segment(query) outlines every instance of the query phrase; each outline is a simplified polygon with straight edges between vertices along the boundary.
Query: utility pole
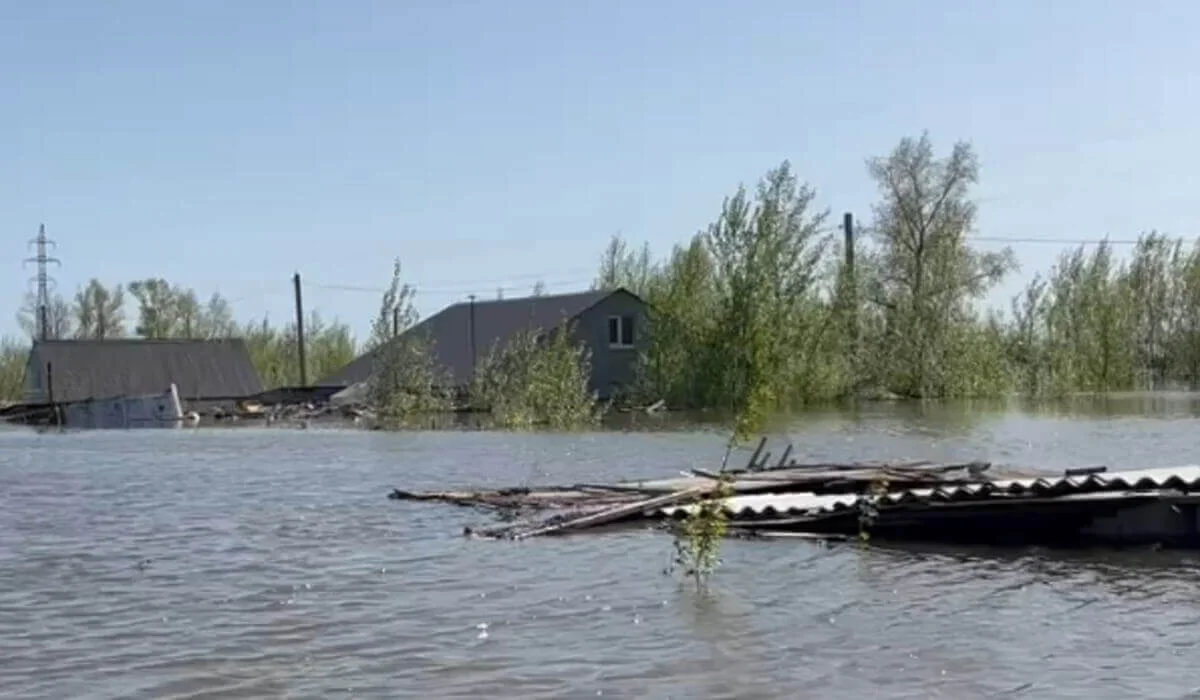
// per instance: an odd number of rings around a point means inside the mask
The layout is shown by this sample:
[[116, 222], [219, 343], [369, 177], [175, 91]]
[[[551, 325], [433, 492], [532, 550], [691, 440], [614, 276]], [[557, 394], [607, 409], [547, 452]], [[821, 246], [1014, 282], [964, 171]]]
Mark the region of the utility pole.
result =
[[854, 272], [854, 256], [855, 252], [854, 229], [853, 213], [847, 212], [844, 215], [843, 225], [845, 240], [845, 261], [847, 272], [852, 276]]
[[37, 238], [31, 240], [30, 245], [36, 246], [36, 256], [25, 260], [26, 264], [33, 262], [37, 264], [37, 276], [30, 281], [36, 281], [37, 286], [36, 299], [36, 308], [37, 338], [42, 341], [48, 340], [50, 332], [49, 314], [50, 302], [50, 289], [55, 281], [48, 275], [47, 268], [48, 264], [62, 265], [57, 258], [49, 256], [47, 252], [48, 247], [56, 247], [56, 243], [46, 237], [45, 226], [41, 223]]
[[843, 220], [843, 224], [845, 256], [843, 281], [845, 298], [843, 302], [847, 311], [847, 320], [852, 356], [857, 361], [859, 344], [857, 284], [855, 272], [855, 243], [854, 220], [852, 212], [845, 212]]
[[469, 339], [472, 363], [472, 370], [471, 377], [473, 382], [475, 376], [477, 361], [476, 335], [475, 316], [475, 304], [476, 296], [472, 293], [469, 297]]
[[392, 309], [392, 323], [393, 339], [399, 336], [400, 332], [400, 310], [398, 306]]
[[297, 271], [293, 277], [295, 301], [298, 358], [299, 364], [299, 374], [301, 386], [307, 386], [306, 352], [305, 345], [304, 320], [301, 275]]

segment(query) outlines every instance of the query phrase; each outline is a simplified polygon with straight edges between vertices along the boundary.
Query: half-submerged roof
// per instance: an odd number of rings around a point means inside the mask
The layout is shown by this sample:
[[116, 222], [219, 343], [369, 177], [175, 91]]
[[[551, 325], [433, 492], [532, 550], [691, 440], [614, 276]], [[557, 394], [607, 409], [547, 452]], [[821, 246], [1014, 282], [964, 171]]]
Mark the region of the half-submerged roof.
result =
[[[479, 301], [474, 302], [475, 347], [481, 361], [495, 345], [504, 345], [518, 333], [525, 330], [549, 330], [571, 320], [609, 296], [619, 293], [630, 294], [625, 289], [597, 290], [577, 293]], [[470, 334], [472, 302], [461, 302], [449, 306], [412, 327], [406, 333], [426, 333], [433, 342], [437, 362], [448, 374], [452, 385], [461, 386], [469, 382], [473, 369]], [[363, 355], [333, 375], [321, 381], [322, 385], [347, 385], [366, 380], [372, 372], [375, 351]]]
[[53, 397], [57, 403], [122, 396], [160, 393], [174, 382], [182, 399], [233, 399], [258, 393], [263, 390], [262, 381], [252, 361], [245, 342], [240, 337], [208, 340], [152, 340], [140, 339], [35, 341], [30, 358], [36, 364], [28, 369], [42, 373], [44, 383], [47, 362], [51, 365]]

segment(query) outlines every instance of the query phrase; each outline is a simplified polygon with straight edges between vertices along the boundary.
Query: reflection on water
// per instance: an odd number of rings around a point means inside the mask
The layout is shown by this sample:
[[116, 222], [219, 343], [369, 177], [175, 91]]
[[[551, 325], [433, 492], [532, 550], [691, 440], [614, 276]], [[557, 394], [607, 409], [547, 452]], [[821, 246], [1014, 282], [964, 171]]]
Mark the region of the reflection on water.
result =
[[[671, 543], [659, 533], [638, 531], [515, 543], [468, 541], [456, 533], [488, 516], [445, 506], [387, 501], [388, 489], [608, 480], [646, 474], [666, 474], [719, 459], [725, 434], [638, 415], [633, 430], [575, 435], [260, 430], [150, 431], [46, 435], [0, 430], [0, 696], [18, 698], [507, 697], [968, 698], [978, 697], [1179, 698], [1198, 692], [1200, 557], [1173, 552], [1059, 552], [885, 545], [824, 547], [804, 542], [728, 541], [712, 592], [698, 593], [662, 575]], [[1195, 462], [1194, 395], [1070, 401], [1065, 407], [999, 411], [984, 404], [875, 404], [795, 415], [774, 436], [786, 431], [803, 459], [972, 458], [1051, 469], [1090, 464], [1157, 466]]]

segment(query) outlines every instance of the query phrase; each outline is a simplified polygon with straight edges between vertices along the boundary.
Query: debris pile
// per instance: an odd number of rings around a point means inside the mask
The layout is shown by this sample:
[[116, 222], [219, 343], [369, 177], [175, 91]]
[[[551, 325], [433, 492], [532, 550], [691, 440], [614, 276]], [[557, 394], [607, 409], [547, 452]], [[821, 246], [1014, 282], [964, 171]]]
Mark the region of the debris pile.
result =
[[[538, 488], [511, 488], [483, 491], [412, 492], [395, 488], [388, 497], [395, 500], [430, 501], [491, 510], [508, 523], [497, 527], [481, 529], [465, 528], [466, 535], [517, 540], [632, 522], [667, 522], [680, 517], [721, 488], [734, 495], [727, 503], [755, 495], [773, 498], [802, 494], [814, 504], [830, 498], [854, 503], [882, 487], [910, 490], [986, 483], [985, 475], [991, 468], [990, 462], [971, 462], [942, 464], [925, 461], [838, 463], [801, 463], [791, 457], [793, 449], [789, 444], [773, 465], [763, 437], [744, 468], [715, 472], [692, 468], [678, 478], [621, 482], [614, 484], [585, 484]], [[765, 526], [797, 528], [811, 524], [812, 518], [788, 518], [785, 523], [771, 520], [778, 512], [768, 504], [762, 509], [749, 511], [726, 505], [733, 515], [732, 534], [760, 533]], [[835, 530], [846, 528], [840, 521]]]

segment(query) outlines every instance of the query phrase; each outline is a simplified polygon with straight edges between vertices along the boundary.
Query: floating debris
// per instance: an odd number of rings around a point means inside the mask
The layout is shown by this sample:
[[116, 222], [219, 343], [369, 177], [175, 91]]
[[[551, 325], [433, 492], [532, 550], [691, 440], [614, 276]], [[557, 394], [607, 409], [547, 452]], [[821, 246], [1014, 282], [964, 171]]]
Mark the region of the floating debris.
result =
[[1200, 466], [1116, 472], [1098, 466], [1067, 470], [1061, 477], [1011, 469], [997, 475], [989, 462], [937, 463], [923, 461], [802, 464], [791, 457], [790, 443], [772, 466], [764, 437], [744, 468], [717, 473], [693, 468], [677, 478], [629, 481], [610, 485], [582, 484], [535, 489], [513, 488], [485, 491], [412, 492], [395, 489], [388, 496], [394, 500], [433, 501], [496, 511], [507, 524], [488, 528], [464, 528], [464, 533], [475, 537], [519, 540], [634, 523], [665, 525], [689, 516], [720, 487], [729, 495], [722, 502], [729, 519], [728, 536], [738, 537], [840, 540], [858, 536], [868, 527], [872, 538], [1047, 545], [1111, 544], [1150, 544], [1156, 546], [1200, 547]]

